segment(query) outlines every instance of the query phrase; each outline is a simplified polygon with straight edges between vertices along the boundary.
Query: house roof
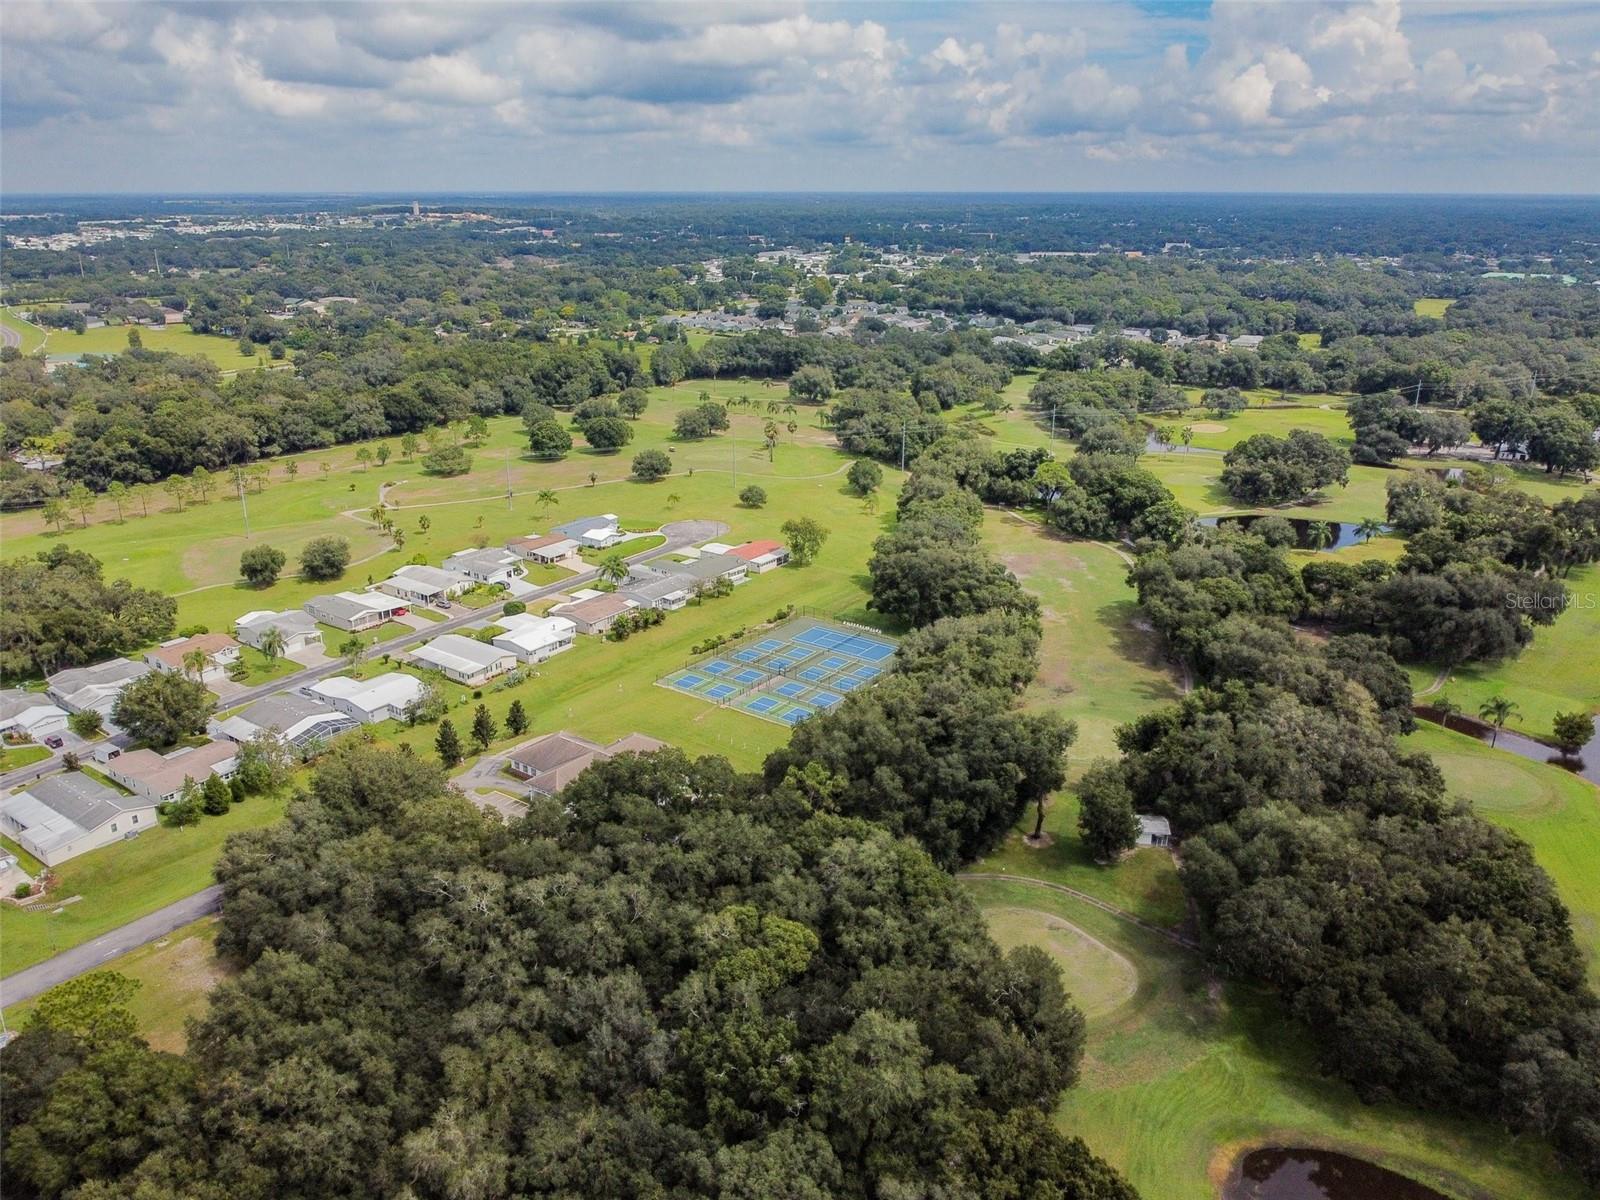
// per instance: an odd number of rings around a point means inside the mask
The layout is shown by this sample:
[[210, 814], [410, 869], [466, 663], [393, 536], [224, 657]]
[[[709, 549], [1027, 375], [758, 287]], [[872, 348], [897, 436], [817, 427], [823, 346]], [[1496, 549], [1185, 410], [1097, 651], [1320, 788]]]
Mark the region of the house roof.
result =
[[497, 665], [510, 656], [508, 651], [458, 634], [445, 634], [431, 641], [412, 653], [413, 658], [428, 664], [460, 670], [481, 670]]
[[291, 693], [278, 693], [264, 698], [247, 707], [230, 720], [241, 720], [259, 729], [276, 728], [284, 733], [304, 719], [320, 715], [339, 716], [324, 700]]
[[533, 740], [514, 749], [507, 757], [513, 762], [528, 769], [530, 784], [535, 790], [549, 794], [557, 793], [595, 762], [626, 752], [645, 753], [664, 748], [668, 744], [635, 732], [603, 746], [563, 730]]
[[618, 524], [617, 514], [600, 514], [602, 515], [584, 517], [553, 527], [551, 532], [571, 537], [578, 537], [593, 531], [614, 530]]
[[22, 792], [0, 803], [0, 809], [27, 826], [30, 840], [45, 850], [64, 844], [127, 811], [149, 807], [149, 801], [121, 793], [80, 772], [64, 772], [38, 780]]
[[1148, 814], [1138, 814], [1137, 819], [1141, 828], [1141, 833], [1146, 835], [1165, 836], [1171, 837], [1171, 826], [1167, 818], [1161, 816]]
[[637, 605], [619, 593], [609, 593], [556, 606], [552, 611], [582, 621], [591, 622], [617, 615]]
[[120, 657], [86, 667], [69, 669], [47, 677], [47, 681], [51, 689], [64, 696], [71, 696], [90, 687], [108, 687], [127, 683], [149, 673], [152, 668], [145, 662], [134, 662], [126, 658]]
[[366, 680], [358, 680], [343, 676], [333, 676], [310, 685], [308, 690], [324, 697], [345, 699], [368, 713], [386, 707], [401, 709], [422, 695], [424, 684], [415, 677], [398, 672], [388, 672]]
[[731, 548], [727, 553], [748, 562], [768, 555], [783, 549], [783, 543], [771, 540], [754, 540]]
[[183, 669], [185, 655], [197, 650], [202, 652], [209, 658], [238, 645], [233, 637], [220, 633], [206, 633], [162, 644], [145, 654], [146, 661], [158, 660], [175, 669]]
[[48, 710], [65, 715], [65, 711], [54, 705], [45, 693], [16, 689], [6, 689], [0, 692], [0, 725], [23, 716], [34, 710]]
[[679, 595], [686, 595], [693, 590], [698, 580], [683, 573], [642, 577], [634, 577], [619, 589], [617, 595], [647, 601], [651, 601], [670, 598]]
[[494, 638], [494, 644], [510, 643], [519, 649], [532, 650], [556, 643], [573, 636], [576, 632], [576, 623], [563, 617], [542, 617], [519, 614], [524, 619], [502, 618], [499, 623], [507, 630]]
[[550, 533], [543, 535], [529, 535], [513, 539], [507, 542], [507, 549], [535, 550], [560, 545], [573, 540], [558, 533]]
[[648, 753], [667, 748], [668, 743], [635, 732], [627, 735], [610, 744], [606, 749], [608, 756], [614, 756], [621, 753]]
[[390, 611], [400, 603], [393, 597], [345, 591], [340, 593], [316, 596], [305, 603], [308, 613], [313, 605], [321, 611], [346, 618], [360, 616], [372, 612]]
[[494, 571], [517, 562], [516, 556], [504, 548], [487, 547], [463, 550], [451, 554], [445, 561], [446, 569], [457, 570], [469, 567], [484, 571]]
[[315, 632], [316, 622], [309, 614], [301, 610], [288, 610], [276, 613], [266, 610], [259, 610], [244, 615], [236, 621], [236, 630], [264, 631], [275, 626], [286, 635]]
[[401, 582], [415, 590], [424, 591], [443, 591], [462, 586], [463, 582], [459, 576], [445, 570], [425, 565], [413, 564], [399, 567], [389, 579]]
[[714, 579], [748, 568], [748, 561], [730, 554], [702, 554], [685, 562], [663, 557], [651, 560], [644, 565], [650, 569], [667, 574], [686, 575], [698, 580]]
[[202, 746], [162, 756], [148, 749], [125, 752], [110, 763], [109, 768], [115, 775], [137, 780], [161, 795], [180, 789], [187, 778], [203, 783], [213, 768], [235, 758], [239, 748], [232, 743], [213, 741]]

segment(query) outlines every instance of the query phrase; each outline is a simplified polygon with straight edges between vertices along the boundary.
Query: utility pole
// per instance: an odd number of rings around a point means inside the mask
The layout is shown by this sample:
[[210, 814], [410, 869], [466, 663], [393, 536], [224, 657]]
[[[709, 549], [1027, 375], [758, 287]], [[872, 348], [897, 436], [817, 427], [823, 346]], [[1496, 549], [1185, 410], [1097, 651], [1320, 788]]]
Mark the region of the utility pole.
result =
[[907, 423], [903, 421], [902, 428], [900, 462], [900, 469], [904, 472], [906, 468], [906, 451], [907, 429]]
[[1420, 405], [1420, 394], [1422, 386], [1422, 382], [1419, 378], [1415, 385], [1413, 407], [1415, 408]]
[[506, 495], [508, 512], [512, 510], [513, 504], [513, 491], [511, 481], [511, 476], [509, 458], [509, 446], [504, 450], [504, 457], [506, 484]]
[[241, 506], [243, 517], [245, 537], [249, 539], [251, 535], [248, 513], [244, 475], [243, 470], [236, 467], [233, 472], [233, 476]]

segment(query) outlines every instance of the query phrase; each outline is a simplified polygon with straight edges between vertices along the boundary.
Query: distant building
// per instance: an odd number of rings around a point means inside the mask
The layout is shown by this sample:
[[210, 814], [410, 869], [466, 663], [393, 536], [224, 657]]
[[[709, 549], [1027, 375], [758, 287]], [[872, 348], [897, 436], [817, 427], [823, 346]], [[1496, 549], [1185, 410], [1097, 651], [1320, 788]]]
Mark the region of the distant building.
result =
[[154, 804], [169, 802], [179, 798], [187, 781], [202, 785], [213, 773], [227, 781], [236, 771], [238, 746], [230, 741], [213, 741], [203, 746], [180, 750], [164, 756], [148, 749], [127, 751], [107, 761], [102, 768], [110, 778], [136, 795]]
[[440, 671], [448, 678], [463, 685], [475, 687], [516, 668], [517, 656], [510, 651], [457, 634], [445, 634], [427, 643], [411, 653], [410, 658], [415, 665]]
[[513, 749], [507, 756], [507, 769], [527, 780], [530, 794], [555, 795], [592, 764], [626, 752], [647, 753], [666, 748], [666, 743], [634, 732], [606, 746], [563, 731], [536, 738]]
[[350, 632], [358, 632], [379, 626], [389, 620], [404, 603], [395, 597], [375, 592], [346, 592], [318, 596], [306, 601], [303, 607], [316, 621]]
[[38, 780], [19, 793], [0, 799], [0, 829], [43, 863], [53, 867], [76, 856], [157, 825], [156, 805], [146, 798], [122, 794], [81, 772], [63, 772]]
[[309, 614], [298, 609], [275, 613], [268, 610], [260, 610], [247, 613], [238, 619], [235, 626], [238, 641], [259, 650], [269, 630], [277, 629], [283, 638], [282, 654], [291, 655], [309, 647], [322, 645], [322, 634]]
[[111, 712], [121, 691], [132, 682], [152, 672], [153, 668], [149, 664], [118, 657], [92, 666], [66, 670], [47, 677], [48, 695], [71, 714], [90, 710], [98, 712], [106, 724], [110, 724]]
[[225, 676], [228, 667], [239, 660], [241, 653], [239, 643], [233, 638], [221, 633], [207, 633], [190, 637], [170, 640], [145, 653], [144, 660], [158, 671], [188, 677], [192, 674], [185, 660], [190, 653], [198, 652], [204, 655], [205, 663], [197, 678], [203, 682]]
[[336, 710], [364, 724], [403, 719], [408, 705], [422, 697], [425, 687], [422, 681], [413, 676], [398, 672], [388, 672], [363, 681], [343, 676], [334, 676], [310, 685], [305, 689], [307, 693], [325, 702]]
[[583, 547], [599, 549], [608, 548], [624, 539], [616, 514], [603, 514], [598, 516], [586, 517], [554, 527], [551, 532], [575, 540]]

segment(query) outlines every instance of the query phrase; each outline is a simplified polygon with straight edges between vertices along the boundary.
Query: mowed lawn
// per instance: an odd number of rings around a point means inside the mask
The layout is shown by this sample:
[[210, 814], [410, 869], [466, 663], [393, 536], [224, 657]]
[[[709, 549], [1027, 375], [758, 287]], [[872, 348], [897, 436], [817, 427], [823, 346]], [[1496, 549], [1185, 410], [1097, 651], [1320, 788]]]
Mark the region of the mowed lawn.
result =
[[0, 308], [0, 324], [8, 330], [15, 332], [20, 338], [20, 348], [23, 354], [33, 354], [44, 345], [46, 340], [46, 331], [42, 328], [25, 321], [9, 307]]
[[271, 360], [265, 346], [257, 346], [249, 356], [240, 353], [237, 339], [218, 335], [197, 333], [186, 324], [163, 326], [135, 325], [105, 325], [78, 332], [61, 329], [47, 329], [22, 321], [12, 308], [3, 312], [5, 326], [23, 334], [23, 353], [33, 353], [42, 347], [49, 358], [82, 355], [115, 355], [128, 351], [128, 331], [137, 329], [144, 349], [207, 359], [225, 371], [281, 366], [285, 360]]
[[[214, 952], [219, 919], [208, 916], [105, 964], [105, 968], [129, 978], [139, 985], [128, 1004], [141, 1035], [156, 1049], [180, 1054], [186, 1046], [185, 1021], [204, 1014], [211, 989], [230, 973]], [[5, 1008], [4, 1015], [9, 1028], [22, 1028], [38, 1002], [37, 998]]]
[[[1146, 1200], [1214, 1200], [1217, 1182], [1238, 1149], [1261, 1141], [1331, 1145], [1385, 1165], [1460, 1197], [1517, 1197], [1521, 1200], [1573, 1200], [1589, 1194], [1574, 1176], [1558, 1170], [1552, 1152], [1533, 1138], [1517, 1142], [1486, 1123], [1428, 1116], [1393, 1105], [1363, 1105], [1350, 1088], [1320, 1073], [1311, 1046], [1272, 999], [1254, 988], [1210, 977], [1198, 955], [1066, 894], [1018, 881], [969, 880], [966, 886], [1004, 941], [1034, 940], [1061, 964], [1068, 992], [1081, 993], [1091, 1014], [1081, 1082], [1063, 1095], [1056, 1117], [1064, 1131], [1078, 1135], [1127, 1175]], [[1125, 969], [1118, 960], [1131, 965], [1138, 982], [1131, 998], [1108, 1008], [1104, 1003], [1120, 989]], [[1048, 917], [1077, 931], [1050, 929]], [[1018, 912], [1043, 915], [1020, 921]]]
[[[1519, 711], [1507, 724], [1510, 729], [1537, 737], [1550, 737], [1556, 712], [1600, 712], [1600, 564], [1591, 564], [1573, 571], [1565, 581], [1574, 603], [1549, 626], [1537, 626], [1532, 644], [1517, 657], [1493, 664], [1476, 663], [1450, 668], [1440, 689], [1427, 698], [1448, 697], [1469, 714], [1476, 714], [1483, 703], [1498, 695], [1517, 703]], [[1425, 664], [1410, 668], [1413, 685], [1419, 691], [1431, 686], [1440, 673], [1440, 666]]]
[[1413, 304], [1414, 312], [1419, 316], [1436, 319], [1443, 319], [1449, 307], [1456, 303], [1453, 298], [1426, 297], [1416, 299]]
[[0, 976], [10, 974], [203, 889], [213, 882], [212, 867], [228, 834], [272, 824], [285, 812], [286, 795], [275, 797], [253, 796], [221, 816], [203, 818], [198, 824], [182, 829], [156, 827], [132, 840], [114, 843], [71, 859], [54, 869], [58, 880], [47, 901], [25, 910], [9, 904], [0, 907]]
[[1466, 735], [1421, 722], [1418, 731], [1405, 739], [1406, 748], [1428, 752], [1443, 773], [1452, 795], [1466, 799], [1487, 819], [1519, 834], [1532, 845], [1537, 861], [1552, 876], [1571, 914], [1575, 937], [1588, 956], [1590, 979], [1600, 986], [1600, 835], [1600, 789], [1556, 766], [1539, 763], [1492, 748]]

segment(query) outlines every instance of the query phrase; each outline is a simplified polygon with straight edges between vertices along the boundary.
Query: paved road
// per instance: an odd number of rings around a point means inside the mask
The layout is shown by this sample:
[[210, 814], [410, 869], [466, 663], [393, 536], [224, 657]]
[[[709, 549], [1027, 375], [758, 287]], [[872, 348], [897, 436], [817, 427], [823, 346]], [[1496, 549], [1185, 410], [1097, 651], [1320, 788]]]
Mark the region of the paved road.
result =
[[0, 1005], [9, 1006], [29, 999], [63, 982], [104, 965], [110, 960], [157, 939], [189, 923], [220, 910], [222, 887], [214, 885], [120, 927], [87, 943], [62, 952], [45, 961], [0, 979]]

